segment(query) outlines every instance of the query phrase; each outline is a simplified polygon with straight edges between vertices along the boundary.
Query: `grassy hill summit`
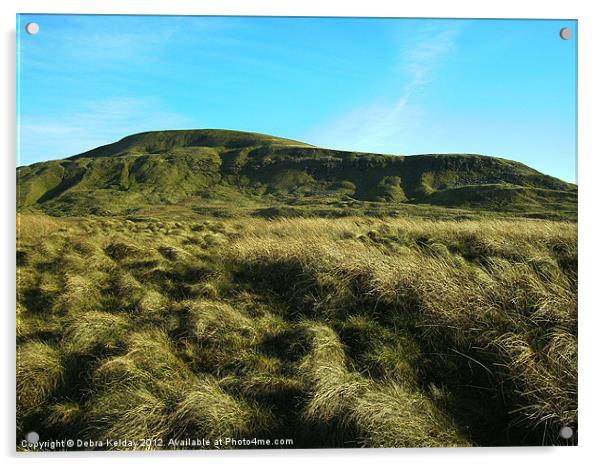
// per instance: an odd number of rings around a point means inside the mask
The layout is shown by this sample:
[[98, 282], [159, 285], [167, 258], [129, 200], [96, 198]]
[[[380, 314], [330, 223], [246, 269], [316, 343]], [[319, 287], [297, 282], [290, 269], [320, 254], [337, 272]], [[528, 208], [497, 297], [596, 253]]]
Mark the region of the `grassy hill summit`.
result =
[[197, 129], [195, 130], [177, 130], [153, 131], [134, 134], [126, 137], [114, 143], [108, 144], [74, 156], [70, 159], [75, 159], [83, 157], [109, 156], [122, 155], [129, 153], [160, 153], [183, 147], [218, 147], [231, 149], [267, 145], [296, 146], [313, 147], [307, 144], [298, 141], [257, 133], [218, 129]]
[[17, 206], [20, 211], [41, 210], [54, 215], [95, 215], [129, 214], [153, 207], [177, 206], [195, 209], [218, 208], [225, 205], [268, 215], [311, 213], [319, 215], [345, 212], [366, 213], [366, 209], [383, 213], [400, 212], [413, 206], [501, 212], [530, 216], [576, 218], [577, 186], [541, 173], [521, 163], [500, 158], [471, 154], [432, 154], [408, 156], [388, 155], [327, 149], [292, 140], [257, 133], [212, 129], [145, 132], [128, 136], [120, 140], [65, 159], [38, 163], [17, 168], [18, 195]]

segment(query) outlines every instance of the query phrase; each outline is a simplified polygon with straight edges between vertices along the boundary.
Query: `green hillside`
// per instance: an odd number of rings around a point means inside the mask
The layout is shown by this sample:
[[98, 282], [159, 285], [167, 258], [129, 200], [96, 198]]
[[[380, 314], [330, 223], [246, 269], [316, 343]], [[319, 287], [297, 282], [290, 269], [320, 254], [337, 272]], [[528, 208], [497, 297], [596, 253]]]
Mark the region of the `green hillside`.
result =
[[179, 130], [141, 133], [66, 159], [38, 163], [17, 168], [18, 195], [17, 204], [20, 211], [41, 210], [53, 215], [130, 214], [158, 207], [175, 206], [190, 209], [218, 209], [224, 205], [261, 213], [270, 208], [276, 214], [292, 209], [297, 213], [324, 214], [343, 208], [354, 213], [379, 212], [397, 212], [422, 206], [436, 212], [438, 206], [473, 211], [477, 210], [556, 218], [576, 218], [577, 186], [538, 172], [523, 164], [504, 159], [472, 154], [435, 154], [411, 156], [385, 155], [324, 149], [300, 142], [262, 134], [223, 130]]

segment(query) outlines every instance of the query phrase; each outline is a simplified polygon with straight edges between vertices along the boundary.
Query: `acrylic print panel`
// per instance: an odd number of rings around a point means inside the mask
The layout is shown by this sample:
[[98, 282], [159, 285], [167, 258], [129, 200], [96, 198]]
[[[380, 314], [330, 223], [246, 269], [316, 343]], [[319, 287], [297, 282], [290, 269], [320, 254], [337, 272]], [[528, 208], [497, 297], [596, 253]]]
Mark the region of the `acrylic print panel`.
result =
[[17, 447], [18, 451], [275, 448], [435, 447], [570, 445], [577, 444], [577, 341], [576, 20], [534, 20], [26, 15], [18, 15], [17, 320]]

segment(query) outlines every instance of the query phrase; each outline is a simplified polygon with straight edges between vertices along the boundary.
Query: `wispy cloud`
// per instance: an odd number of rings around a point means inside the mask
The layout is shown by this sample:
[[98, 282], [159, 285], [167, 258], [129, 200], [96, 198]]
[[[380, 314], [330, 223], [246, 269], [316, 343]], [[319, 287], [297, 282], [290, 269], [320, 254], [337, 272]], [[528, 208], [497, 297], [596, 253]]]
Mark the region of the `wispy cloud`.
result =
[[404, 92], [397, 106], [402, 106], [415, 93], [434, 79], [436, 71], [441, 64], [455, 49], [456, 39], [460, 32], [459, 26], [449, 26], [442, 28], [431, 25], [422, 30], [417, 36], [415, 44], [408, 45], [402, 52], [401, 68], [403, 75], [407, 76], [408, 81], [404, 88]]
[[411, 38], [400, 36], [400, 54], [398, 71], [400, 88], [375, 102], [363, 105], [329, 122], [311, 135], [310, 139], [318, 144], [348, 149], [387, 152], [399, 152], [403, 147], [404, 136], [415, 127], [424, 115], [424, 110], [413, 101], [436, 80], [438, 71], [442, 65], [455, 50], [457, 37], [462, 32], [459, 25], [440, 26], [435, 23], [425, 27], [415, 36]]
[[195, 122], [179, 114], [156, 109], [161, 107], [152, 99], [141, 99], [128, 98], [88, 102], [75, 112], [54, 117], [24, 117], [19, 125], [19, 163], [47, 160], [67, 157], [116, 140], [133, 133], [151, 130], [172, 129], [201, 126], [199, 122]]
[[196, 44], [210, 44], [214, 36], [229, 29], [229, 24], [218, 18], [139, 16], [90, 16], [84, 15], [62, 16], [32, 15], [31, 19], [41, 23], [41, 33], [35, 38], [23, 35], [23, 50], [19, 57], [23, 75], [35, 80], [50, 75], [61, 78], [61, 83], [68, 82], [76, 84], [82, 79], [96, 81], [107, 81], [110, 76], [117, 80], [122, 76], [137, 74], [140, 78], [150, 76], [164, 76], [169, 72], [164, 65], [171, 60], [175, 50], [192, 41]]
[[115, 140], [131, 133], [150, 130], [201, 126], [202, 122], [184, 114], [183, 105], [161, 94], [169, 82], [178, 64], [172, 56], [182, 45], [193, 39], [195, 44], [207, 44], [216, 34], [231, 27], [219, 18], [109, 16], [63, 15], [32, 15], [30, 19], [40, 23], [42, 31], [35, 38], [24, 35], [20, 57], [20, 78], [19, 163], [28, 164], [38, 161], [66, 157]]

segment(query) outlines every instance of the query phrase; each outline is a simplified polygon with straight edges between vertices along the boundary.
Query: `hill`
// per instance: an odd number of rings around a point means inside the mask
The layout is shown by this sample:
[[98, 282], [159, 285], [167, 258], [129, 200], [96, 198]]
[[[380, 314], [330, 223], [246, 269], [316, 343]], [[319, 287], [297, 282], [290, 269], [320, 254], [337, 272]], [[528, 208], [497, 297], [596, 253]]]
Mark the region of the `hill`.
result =
[[473, 154], [433, 154], [410, 156], [386, 155], [325, 149], [296, 141], [262, 134], [223, 130], [176, 130], [140, 133], [66, 159], [38, 163], [17, 168], [18, 195], [17, 204], [20, 211], [41, 210], [54, 215], [131, 214], [152, 206], [179, 206], [196, 209], [234, 207], [259, 212], [287, 207], [302, 211], [320, 206], [336, 209], [374, 209], [385, 212], [419, 206], [436, 206], [474, 210], [503, 212], [531, 216], [576, 218], [577, 186], [543, 174], [521, 163], [499, 158]]

